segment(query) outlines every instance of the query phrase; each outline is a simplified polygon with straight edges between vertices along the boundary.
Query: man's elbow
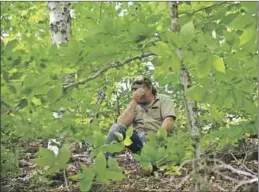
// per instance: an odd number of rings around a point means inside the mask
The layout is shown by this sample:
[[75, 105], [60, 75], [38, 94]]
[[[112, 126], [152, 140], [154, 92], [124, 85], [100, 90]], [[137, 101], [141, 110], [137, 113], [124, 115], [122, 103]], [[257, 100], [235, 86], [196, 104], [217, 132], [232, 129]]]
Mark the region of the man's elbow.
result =
[[166, 124], [170, 126], [174, 126], [173, 125], [175, 121], [174, 118], [170, 117], [166, 117], [163, 122], [163, 124]]
[[129, 122], [126, 122], [128, 121], [120, 117], [118, 117], [117, 122], [117, 124], [122, 125], [127, 127], [128, 125], [129, 127]]
[[122, 124], [122, 119], [120, 115], [117, 119], [117, 123], [120, 124]]

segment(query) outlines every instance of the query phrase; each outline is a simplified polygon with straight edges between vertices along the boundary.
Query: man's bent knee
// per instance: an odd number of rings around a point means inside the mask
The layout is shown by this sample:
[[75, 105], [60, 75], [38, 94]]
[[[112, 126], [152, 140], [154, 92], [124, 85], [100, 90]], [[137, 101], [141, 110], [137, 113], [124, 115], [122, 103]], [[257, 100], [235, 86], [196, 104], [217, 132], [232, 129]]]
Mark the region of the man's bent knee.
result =
[[105, 143], [109, 143], [115, 140], [119, 141], [118, 140], [117, 135], [115, 133], [117, 132], [122, 134], [124, 138], [126, 129], [122, 126], [121, 126], [118, 124], [113, 124], [110, 129], [107, 137]]
[[121, 131], [121, 127], [117, 124], [113, 124], [110, 128], [109, 133], [121, 132], [119, 131]]

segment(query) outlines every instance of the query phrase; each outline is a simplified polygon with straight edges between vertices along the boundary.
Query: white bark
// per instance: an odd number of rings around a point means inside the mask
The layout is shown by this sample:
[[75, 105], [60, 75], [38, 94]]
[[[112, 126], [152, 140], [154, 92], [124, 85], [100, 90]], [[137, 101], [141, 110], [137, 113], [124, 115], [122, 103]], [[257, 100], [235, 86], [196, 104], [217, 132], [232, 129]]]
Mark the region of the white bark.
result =
[[67, 43], [68, 42], [70, 38], [72, 33], [71, 30], [71, 25], [70, 6], [70, 2], [48, 2], [48, 4], [47, 6], [49, 11], [50, 19], [50, 28], [51, 36], [53, 44], [59, 45], [63, 43]]
[[[64, 43], [68, 43], [69, 40], [72, 34], [71, 27], [70, 2], [48, 2], [47, 5], [49, 11], [50, 21], [50, 28], [52, 43], [57, 45], [59, 47], [60, 44]], [[56, 156], [58, 155], [59, 151], [59, 149], [57, 145], [61, 143], [57, 141], [57, 139], [50, 138], [48, 142], [48, 149], [52, 150]], [[62, 118], [64, 114], [63, 114], [61, 108], [59, 112], [55, 112], [53, 113], [53, 117], [57, 119]]]

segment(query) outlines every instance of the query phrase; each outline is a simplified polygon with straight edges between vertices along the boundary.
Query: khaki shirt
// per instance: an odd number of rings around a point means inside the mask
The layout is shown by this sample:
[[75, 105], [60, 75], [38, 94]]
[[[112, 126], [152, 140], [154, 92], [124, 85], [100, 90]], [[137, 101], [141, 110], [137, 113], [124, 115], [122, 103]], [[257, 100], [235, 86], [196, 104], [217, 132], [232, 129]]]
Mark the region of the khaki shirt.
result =
[[155, 132], [161, 127], [163, 120], [167, 117], [172, 116], [176, 117], [174, 108], [173, 103], [170, 97], [167, 96], [162, 94], [157, 94], [152, 104], [148, 106], [142, 106], [138, 104], [135, 110], [135, 117], [133, 121], [133, 125], [134, 129], [147, 132]]

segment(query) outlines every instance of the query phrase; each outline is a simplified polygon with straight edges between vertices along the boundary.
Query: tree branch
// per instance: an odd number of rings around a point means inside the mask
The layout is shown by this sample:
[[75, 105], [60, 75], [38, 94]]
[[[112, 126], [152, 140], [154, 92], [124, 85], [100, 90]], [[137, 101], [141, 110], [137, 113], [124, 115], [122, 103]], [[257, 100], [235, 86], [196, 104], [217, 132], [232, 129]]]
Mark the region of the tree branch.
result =
[[214, 170], [213, 172], [217, 174], [223, 178], [227, 180], [231, 181], [235, 183], [239, 183], [239, 181], [233, 178], [223, 174], [218, 171]]
[[72, 83], [68, 85], [63, 86], [63, 90], [67, 90], [68, 88], [77, 86], [83, 84], [84, 84], [90, 81], [95, 79], [101, 75], [105, 72], [109, 70], [109, 69], [116, 68], [120, 67], [132, 62], [132, 61], [139, 60], [152, 56], [157, 56], [153, 53], [149, 52], [150, 53], [143, 53], [142, 55], [133, 57], [127, 59], [122, 62], [114, 62], [110, 64], [110, 65], [103, 68], [98, 71], [92, 76], [79, 81], [75, 83]]
[[204, 7], [193, 11], [193, 12], [190, 13], [189, 11], [183, 12], [180, 14], [179, 15], [179, 16], [184, 15], [189, 15], [187, 16], [192, 15], [193, 15], [198, 12], [203, 11], [207, 9], [208, 9], [222, 5], [228, 3], [226, 0], [225, 2], [223, 2], [211, 5], [211, 6]]
[[256, 175], [251, 174], [251, 173], [240, 170], [237, 169], [231, 166], [224, 163], [223, 161], [217, 160], [216, 159], [214, 160], [208, 159], [211, 161], [215, 161], [221, 164], [219, 165], [214, 166], [214, 170], [217, 169], [223, 169], [221, 168], [226, 169], [228, 169], [235, 173], [243, 175], [252, 177], [253, 178], [257, 178]]
[[[245, 170], [254, 175], [256, 175], [256, 173], [255, 173], [251, 170], [243, 163], [238, 160], [234, 155], [233, 153], [230, 153], [233, 158], [234, 158], [237, 163], [241, 164], [241, 166], [245, 169], [247, 169]], [[245, 159], [247, 155], [246, 155], [244, 159]]]
[[248, 184], [255, 182], [258, 182], [258, 178], [255, 178], [245, 181], [240, 182], [233, 190], [233, 192], [237, 191], [237, 189], [243, 185]]

